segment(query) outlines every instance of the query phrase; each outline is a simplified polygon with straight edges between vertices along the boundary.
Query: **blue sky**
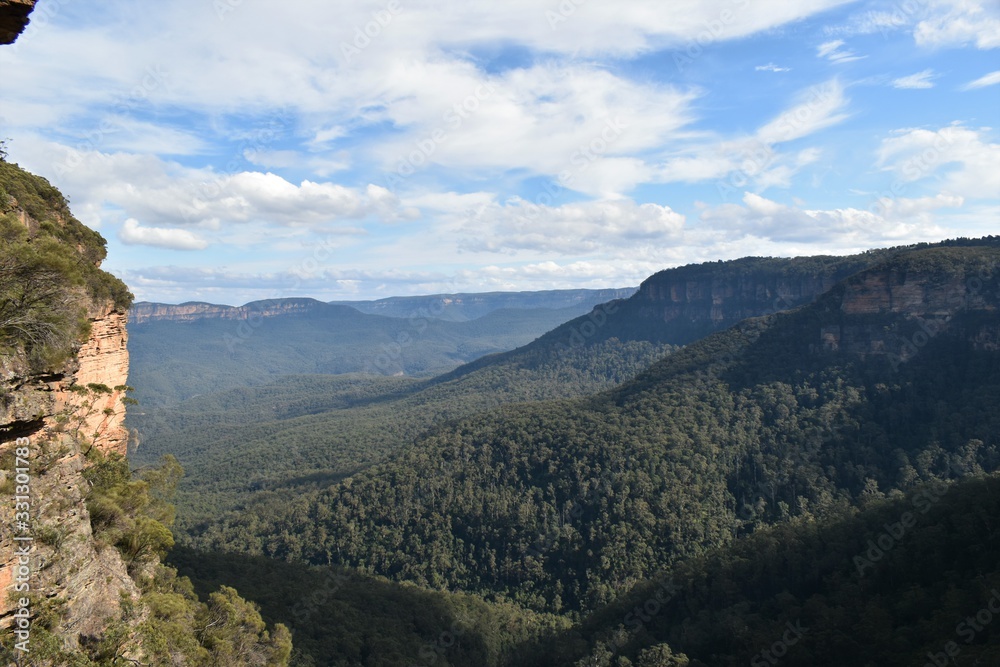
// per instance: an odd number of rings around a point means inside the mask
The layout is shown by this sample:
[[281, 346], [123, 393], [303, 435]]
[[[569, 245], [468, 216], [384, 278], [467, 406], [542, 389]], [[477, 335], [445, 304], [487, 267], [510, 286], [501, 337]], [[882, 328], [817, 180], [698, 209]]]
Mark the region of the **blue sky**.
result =
[[200, 0], [139, 1], [40, 0], [31, 25], [15, 45], [0, 49], [5, 88], [0, 103], [0, 136], [8, 138], [9, 159], [50, 180], [68, 196], [76, 216], [102, 233], [110, 242], [106, 268], [126, 280], [140, 300], [239, 303], [268, 297], [309, 296], [331, 300], [412, 294], [636, 285], [656, 270], [693, 262], [751, 255], [842, 254], [879, 246], [997, 233], [1000, 225], [1000, 7], [996, 0], [756, 0], [681, 1], [515, 0], [504, 2]]

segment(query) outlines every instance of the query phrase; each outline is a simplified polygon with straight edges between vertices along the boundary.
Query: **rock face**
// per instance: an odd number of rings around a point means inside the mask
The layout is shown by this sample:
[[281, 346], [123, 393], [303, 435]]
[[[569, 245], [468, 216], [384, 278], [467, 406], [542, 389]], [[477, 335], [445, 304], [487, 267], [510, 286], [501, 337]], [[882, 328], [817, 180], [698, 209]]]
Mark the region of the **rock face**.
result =
[[0, 45], [12, 44], [29, 23], [29, 16], [35, 6], [36, 0], [0, 0]]
[[[128, 434], [124, 426], [125, 406], [123, 402], [129, 369], [129, 361], [127, 345], [126, 313], [106, 307], [91, 314], [91, 334], [77, 354], [78, 367], [71, 379], [78, 385], [103, 384], [111, 389], [111, 393], [95, 395], [81, 430], [91, 439], [95, 447], [106, 452], [112, 451], [125, 455], [127, 451]], [[64, 388], [56, 399], [72, 411], [81, 413], [91, 399], [67, 392]]]
[[825, 298], [836, 323], [825, 323], [818, 333], [818, 345], [822, 350], [843, 352], [864, 358], [870, 355], [887, 355], [896, 363], [904, 362], [917, 354], [939, 335], [947, 333], [966, 339], [975, 350], [992, 351], [1000, 350], [1000, 326], [997, 315], [1000, 310], [1000, 251], [994, 251], [962, 271], [918, 270], [892, 267], [867, 271], [846, 281]]
[[[117, 551], [113, 547], [96, 548], [85, 500], [88, 487], [81, 474], [85, 460], [78, 436], [100, 451], [126, 453], [127, 433], [122, 424], [125, 416], [124, 391], [112, 389], [125, 384], [128, 372], [126, 314], [109, 306], [95, 308], [90, 315], [90, 334], [73, 359], [58, 372], [33, 376], [21, 374], [27, 366], [14, 356], [0, 359], [4, 392], [0, 408], [0, 460], [10, 464], [0, 469], [0, 488], [9, 489], [8, 501], [15, 491], [15, 450], [27, 442], [30, 516], [28, 533], [31, 537], [29, 592], [44, 598], [61, 600], [66, 610], [58, 632], [71, 648], [83, 637], [100, 636], [108, 618], [118, 614], [121, 592], [135, 599], [140, 595]], [[15, 609], [7, 594], [11, 591], [20, 562], [15, 550], [26, 542], [17, 542], [8, 527], [16, 526], [13, 502], [0, 502], [0, 592], [0, 627], [9, 626]], [[108, 386], [112, 393], [70, 391], [70, 386], [85, 387], [89, 384]]]
[[687, 344], [710, 333], [727, 328], [744, 319], [782, 311], [812, 302], [842, 280], [876, 261], [876, 256], [862, 256], [847, 257], [816, 257], [789, 259], [763, 258], [748, 258], [727, 262], [707, 263], [666, 270], [655, 274], [642, 283], [637, 294], [621, 304], [621, 317], [638, 323], [647, 330], [660, 328], [664, 341], [673, 344]]

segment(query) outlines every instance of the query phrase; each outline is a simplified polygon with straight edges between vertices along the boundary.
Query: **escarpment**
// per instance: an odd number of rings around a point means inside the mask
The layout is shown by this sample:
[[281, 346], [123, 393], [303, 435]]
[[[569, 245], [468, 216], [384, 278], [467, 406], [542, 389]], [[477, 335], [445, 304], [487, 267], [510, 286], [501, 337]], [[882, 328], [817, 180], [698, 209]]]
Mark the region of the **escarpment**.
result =
[[4, 498], [0, 505], [0, 629], [12, 626], [26, 599], [36, 643], [45, 635], [58, 638], [64, 649], [71, 650], [102, 635], [111, 619], [121, 617], [123, 600], [136, 600], [140, 594], [118, 550], [95, 538], [87, 502], [90, 486], [83, 473], [89, 455], [126, 454], [128, 435], [123, 425], [127, 400], [129, 363], [127, 348], [126, 314], [131, 295], [120, 281], [100, 270], [105, 240], [72, 217], [62, 196], [44, 180], [5, 162], [0, 162], [0, 228], [4, 241], [0, 251], [0, 485]]

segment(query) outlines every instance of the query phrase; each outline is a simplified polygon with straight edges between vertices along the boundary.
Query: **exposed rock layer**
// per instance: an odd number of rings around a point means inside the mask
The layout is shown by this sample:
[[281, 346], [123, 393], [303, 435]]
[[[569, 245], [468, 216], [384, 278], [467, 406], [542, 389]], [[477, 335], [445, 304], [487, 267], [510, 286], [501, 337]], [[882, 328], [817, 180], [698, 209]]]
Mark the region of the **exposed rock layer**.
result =
[[0, 45], [12, 44], [29, 23], [29, 16], [34, 8], [36, 0], [0, 0]]

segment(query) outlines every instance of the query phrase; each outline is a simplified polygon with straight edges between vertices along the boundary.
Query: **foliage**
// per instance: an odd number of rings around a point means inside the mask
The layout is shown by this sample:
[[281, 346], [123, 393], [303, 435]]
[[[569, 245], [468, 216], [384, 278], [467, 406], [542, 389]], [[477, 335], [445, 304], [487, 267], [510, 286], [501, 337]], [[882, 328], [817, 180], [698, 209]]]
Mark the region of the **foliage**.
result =
[[88, 302], [99, 303], [110, 301], [119, 309], [128, 309], [132, 296], [123, 282], [98, 268], [106, 253], [104, 237], [85, 226], [72, 216], [62, 195], [43, 178], [30, 174], [13, 164], [0, 160], [0, 309], [0, 350], [8, 354], [23, 349], [36, 369], [53, 368], [70, 356], [73, 344], [88, 334], [86, 315]]

